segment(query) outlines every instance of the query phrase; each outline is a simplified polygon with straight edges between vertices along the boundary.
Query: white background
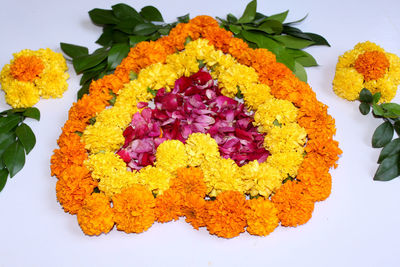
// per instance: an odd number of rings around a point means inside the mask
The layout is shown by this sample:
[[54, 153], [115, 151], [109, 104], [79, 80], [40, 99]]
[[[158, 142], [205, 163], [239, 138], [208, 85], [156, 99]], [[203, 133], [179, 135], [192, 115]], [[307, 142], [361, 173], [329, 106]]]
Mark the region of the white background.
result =
[[[229, 240], [211, 236], [204, 230], [196, 231], [183, 221], [154, 225], [144, 234], [126, 234], [115, 229], [108, 234], [97, 237], [87, 237], [81, 231], [75, 217], [65, 213], [57, 201], [55, 192], [56, 178], [50, 176], [50, 159], [70, 107], [75, 100], [79, 79], [70, 65], [69, 88], [62, 99], [41, 100], [36, 106], [41, 112], [41, 122], [29, 121], [37, 138], [36, 148], [28, 155], [24, 169], [8, 182], [0, 197], [0, 266], [268, 266], [400, 266], [400, 178], [389, 182], [374, 182], [372, 178], [377, 167], [378, 150], [371, 147], [371, 135], [380, 121], [360, 114], [357, 102], [348, 102], [334, 95], [331, 84], [338, 56], [350, 49], [358, 42], [369, 40], [378, 43], [387, 51], [400, 55], [400, 4], [397, 0], [365, 1], [281, 1], [258, 1], [258, 11], [269, 15], [290, 9], [288, 20], [296, 20], [309, 13], [308, 18], [298, 26], [304, 31], [314, 32], [325, 36], [332, 47], [314, 47], [306, 50], [316, 57], [320, 66], [307, 69], [309, 83], [317, 94], [318, 99], [329, 106], [329, 112], [336, 119], [337, 131], [336, 139], [344, 153], [339, 162], [339, 167], [331, 172], [333, 179], [332, 195], [325, 201], [316, 204], [312, 219], [305, 225], [295, 228], [278, 228], [268, 237], [257, 237], [244, 234]], [[92, 52], [96, 47], [95, 42], [102, 29], [93, 25], [86, 13], [93, 8], [109, 8], [118, 1], [87, 0], [83, 1], [42, 1], [2, 0], [0, 11], [1, 38], [0, 65], [8, 64], [14, 53], [26, 48], [34, 50], [47, 47], [59, 52], [59, 41], [88, 46]], [[248, 1], [216, 0], [189, 1], [174, 0], [170, 1], [132, 1], [127, 3], [138, 9], [150, 4], [160, 9], [166, 21], [173, 21], [175, 17], [190, 13], [191, 17], [202, 14], [225, 17], [230, 12], [240, 17]], [[3, 92], [0, 92], [0, 110], [8, 109]], [[400, 102], [399, 95], [394, 100]]]

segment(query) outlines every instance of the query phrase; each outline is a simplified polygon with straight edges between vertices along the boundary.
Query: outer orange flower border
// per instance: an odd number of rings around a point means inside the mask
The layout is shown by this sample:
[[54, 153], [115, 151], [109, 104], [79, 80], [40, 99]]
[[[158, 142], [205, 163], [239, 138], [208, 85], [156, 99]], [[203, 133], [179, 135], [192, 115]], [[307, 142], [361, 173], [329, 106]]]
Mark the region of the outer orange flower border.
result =
[[[334, 119], [327, 112], [327, 106], [318, 101], [315, 94], [307, 83], [298, 80], [286, 66], [277, 62], [274, 54], [265, 49], [251, 49], [243, 40], [233, 37], [232, 33], [221, 28], [216, 20], [208, 16], [199, 16], [186, 23], [181, 23], [171, 30], [170, 34], [155, 41], [141, 42], [135, 46], [117, 68], [115, 72], [91, 83], [89, 90], [90, 94], [86, 95], [72, 106], [69, 112], [69, 117], [62, 129], [62, 133], [58, 140], [59, 149], [55, 149], [51, 161], [51, 174], [57, 176], [59, 180], [57, 184], [57, 197], [66, 212], [73, 214], [79, 213], [85, 200], [97, 185], [96, 181], [88, 182], [90, 175], [83, 163], [88, 158], [85, 146], [77, 133], [84, 131], [90, 120], [109, 105], [109, 101], [112, 97], [110, 91], [117, 94], [124, 84], [129, 82], [129, 75], [132, 71], [138, 73], [144, 68], [152, 64], [165, 61], [167, 56], [183, 49], [187, 36], [192, 39], [205, 38], [218, 49], [235, 57], [240, 63], [255, 69], [261, 82], [270, 86], [271, 92], [276, 98], [288, 100], [299, 108], [298, 124], [307, 130], [308, 138], [305, 150], [307, 154], [299, 169], [296, 180], [287, 182], [273, 195], [271, 199], [278, 211], [278, 217], [282, 226], [296, 226], [307, 222], [311, 217], [315, 202], [324, 200], [330, 195], [332, 183], [329, 168], [337, 166], [336, 162], [342, 152], [333, 137], [336, 131]], [[74, 183], [70, 182], [73, 176]]]

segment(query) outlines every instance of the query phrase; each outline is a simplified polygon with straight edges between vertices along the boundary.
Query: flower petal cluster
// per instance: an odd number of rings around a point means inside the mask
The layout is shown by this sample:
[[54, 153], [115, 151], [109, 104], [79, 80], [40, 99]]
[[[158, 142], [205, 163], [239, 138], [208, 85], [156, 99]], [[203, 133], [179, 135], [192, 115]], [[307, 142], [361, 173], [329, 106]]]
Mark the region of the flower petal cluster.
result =
[[356, 44], [353, 49], [346, 52], [339, 57], [333, 82], [333, 89], [336, 94], [341, 97], [351, 101], [358, 99], [360, 91], [365, 88], [373, 93], [380, 92], [381, 96], [380, 102], [390, 102], [396, 94], [397, 88], [400, 83], [400, 58], [393, 54], [385, 52], [385, 50], [376, 44], [368, 41]]
[[68, 77], [66, 61], [61, 53], [56, 53], [48, 48], [46, 49], [40, 49], [36, 51], [26, 49], [14, 54], [10, 64], [6, 64], [3, 68], [0, 75], [0, 84], [5, 93], [5, 100], [14, 108], [24, 108], [33, 106], [39, 101], [40, 97], [47, 98], [58, 98], [62, 97], [64, 91], [67, 89], [68, 85], [66, 81]]
[[[138, 233], [147, 230], [155, 220], [164, 222], [184, 216], [194, 228], [207, 227], [210, 233], [221, 237], [230, 238], [238, 235], [247, 229], [250, 234], [265, 235], [273, 231], [279, 221], [282, 226], [295, 226], [303, 224], [311, 218], [315, 202], [322, 200], [329, 196], [331, 185], [330, 167], [335, 167], [341, 151], [333, 137], [335, 133], [335, 121], [327, 112], [327, 106], [318, 101], [309, 85], [297, 79], [288, 68], [276, 61], [274, 54], [265, 49], [253, 49], [241, 40], [233, 37], [231, 33], [219, 27], [217, 21], [207, 16], [199, 16], [186, 23], [180, 23], [166, 36], [156, 41], [142, 42], [136, 45], [113, 73], [91, 83], [88, 94], [72, 106], [58, 142], [59, 148], [53, 152], [51, 169], [65, 189], [68, 183], [62, 174], [71, 171], [71, 176], [81, 177], [75, 166], [89, 170], [84, 176], [93, 189], [77, 190], [60, 190], [60, 202], [66, 211], [72, 210], [79, 213], [87, 205], [90, 214], [97, 207], [91, 199], [93, 190], [97, 186], [106, 199], [112, 202], [113, 220], [119, 230]], [[152, 100], [154, 91], [164, 90], [163, 98], [176, 88], [175, 81], [179, 80], [179, 88], [184, 85], [185, 78], [199, 71], [199, 60], [210, 71], [211, 77], [221, 85], [222, 99], [227, 101], [240, 90], [244, 97], [244, 105], [250, 110], [255, 112], [254, 123], [259, 132], [265, 133], [264, 147], [272, 152], [264, 162], [252, 160], [240, 167], [231, 159], [223, 158], [216, 140], [207, 134], [201, 132], [191, 133], [185, 143], [169, 140], [155, 153], [154, 166], [143, 167], [139, 172], [131, 172], [125, 163], [126, 155], [116, 152], [125, 142], [125, 137], [133, 132], [125, 132], [134, 114], [146, 115], [144, 102]], [[88, 234], [98, 234], [100, 230], [85, 222], [81, 228]], [[386, 54], [389, 64], [386, 74], [396, 70], [395, 58]], [[173, 106], [175, 99], [169, 96], [158, 102]], [[360, 59], [359, 68], [371, 73], [364, 63], [369, 61]], [[344, 57], [345, 62], [356, 62], [356, 56]], [[108, 108], [110, 101], [117, 94], [114, 106]], [[131, 80], [129, 75], [133, 72], [137, 74], [137, 79]], [[246, 194], [260, 199], [246, 200]], [[98, 199], [99, 207], [107, 202]], [[202, 86], [201, 74], [196, 81]], [[77, 199], [74, 192], [83, 192]], [[156, 137], [163, 137], [163, 132], [157, 133]], [[185, 44], [189, 36], [193, 41]], [[138, 127], [138, 133], [146, 127]], [[152, 161], [148, 157], [142, 161]], [[366, 83], [373, 83], [377, 81], [371, 80]], [[138, 117], [137, 122], [143, 121]]]

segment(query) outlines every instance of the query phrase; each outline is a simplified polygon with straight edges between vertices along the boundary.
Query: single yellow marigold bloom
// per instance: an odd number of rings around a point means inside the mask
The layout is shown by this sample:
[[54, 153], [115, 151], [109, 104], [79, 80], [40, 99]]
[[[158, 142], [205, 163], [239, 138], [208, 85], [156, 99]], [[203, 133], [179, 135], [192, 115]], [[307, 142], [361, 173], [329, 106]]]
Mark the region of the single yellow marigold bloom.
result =
[[39, 101], [40, 97], [46, 98], [53, 97], [61, 97], [63, 93], [68, 87], [66, 80], [68, 79], [67, 67], [65, 59], [61, 53], [57, 53], [47, 48], [34, 51], [26, 49], [14, 54], [14, 58], [10, 62], [10, 64], [6, 64], [3, 68], [0, 75], [0, 84], [6, 95], [6, 101], [14, 108], [26, 108], [34, 105]]
[[381, 47], [371, 42], [358, 43], [352, 50], [346, 52], [339, 57], [333, 82], [333, 89], [336, 94], [341, 97], [351, 101], [358, 99], [360, 91], [365, 88], [373, 93], [380, 92], [382, 96], [379, 102], [390, 102], [396, 94], [397, 88], [400, 83], [400, 58], [395, 55], [388, 53]]
[[139, 173], [138, 174], [138, 183], [145, 186], [146, 188], [154, 194], [159, 195], [169, 188], [169, 186], [170, 180], [173, 175], [167, 171], [159, 167], [155, 167], [150, 165], [141, 169]]
[[273, 154], [278, 153], [293, 152], [303, 153], [304, 149], [303, 149], [306, 139], [307, 133], [305, 129], [296, 123], [290, 123], [280, 126], [276, 126], [271, 129], [266, 135], [264, 139], [264, 146], [267, 150]]
[[114, 225], [114, 214], [110, 205], [110, 202], [108, 197], [101, 193], [93, 193], [85, 199], [81, 209], [78, 211], [77, 218], [79, 224], [83, 232], [88, 235], [99, 235], [103, 233], [107, 233], [113, 229]]
[[259, 132], [265, 133], [270, 129], [274, 127], [274, 121], [280, 124], [285, 124], [289, 123], [296, 122], [298, 114], [298, 110], [290, 101], [272, 98], [267, 100], [266, 102], [258, 106], [258, 108], [254, 115], [254, 120], [255, 120], [253, 124], [258, 127]]
[[123, 130], [119, 127], [115, 125], [113, 126], [109, 126], [98, 123], [94, 123], [96, 124], [87, 126], [82, 136], [82, 142], [85, 143], [85, 148], [92, 153], [97, 153], [101, 151], [109, 151], [107, 152], [115, 151], [123, 145], [125, 140], [123, 134]]
[[257, 110], [260, 105], [264, 103], [269, 99], [273, 98], [271, 94], [270, 93], [270, 88], [268, 85], [259, 83], [254, 83], [256, 84], [250, 84], [247, 88], [243, 89], [242, 88], [242, 92], [246, 106], [247, 107], [252, 110]]
[[157, 147], [156, 156], [156, 166], [161, 168], [171, 173], [175, 174], [177, 169], [185, 167], [188, 165], [188, 157], [186, 152], [185, 145], [181, 141], [177, 140], [166, 140]]
[[133, 186], [125, 189], [120, 193], [114, 195], [112, 198], [113, 203], [114, 219], [118, 230], [128, 233], [140, 233], [145, 231], [152, 226], [155, 220], [155, 214], [154, 210], [155, 206], [155, 200], [151, 192], [141, 185], [133, 185]]
[[278, 211], [270, 200], [261, 197], [257, 198], [251, 199], [247, 201], [246, 218], [248, 227], [246, 229], [248, 233], [253, 234], [251, 235], [265, 236], [269, 234], [274, 231], [279, 224], [279, 220], [277, 215]]
[[199, 166], [205, 162], [214, 160], [220, 158], [220, 154], [219, 152], [218, 145], [214, 139], [208, 134], [198, 133], [193, 133], [187, 138], [185, 146], [188, 157], [188, 162], [189, 166], [195, 166], [193, 167]]
[[288, 175], [292, 177], [296, 177], [299, 168], [304, 159], [303, 154], [296, 152], [286, 152], [282, 153], [277, 153], [270, 155], [267, 159], [267, 163], [271, 166], [280, 171], [283, 176], [287, 177]]

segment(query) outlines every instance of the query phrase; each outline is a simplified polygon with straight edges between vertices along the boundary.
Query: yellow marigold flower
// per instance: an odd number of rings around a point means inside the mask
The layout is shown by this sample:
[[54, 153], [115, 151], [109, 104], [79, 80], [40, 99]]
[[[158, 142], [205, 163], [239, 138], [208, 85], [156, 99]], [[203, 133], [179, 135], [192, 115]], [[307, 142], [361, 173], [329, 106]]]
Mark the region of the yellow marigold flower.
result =
[[246, 88], [242, 88], [242, 92], [244, 99], [244, 101], [247, 107], [252, 110], [257, 110], [260, 105], [264, 103], [269, 99], [273, 98], [271, 94], [270, 93], [270, 88], [268, 85], [259, 83], [251, 83], [253, 84], [249, 84]]
[[188, 165], [188, 157], [186, 153], [185, 145], [181, 141], [177, 140], [166, 140], [157, 147], [156, 156], [156, 166], [161, 168], [171, 173], [175, 174], [177, 169], [185, 167]]
[[126, 109], [123, 107], [116, 107], [114, 106], [99, 113], [97, 117], [95, 117], [96, 121], [95, 124], [101, 124], [101, 127], [107, 127], [105, 128], [116, 126], [122, 129], [124, 129], [128, 126], [132, 119], [132, 116], [130, 112], [136, 109]]
[[106, 152], [104, 153], [99, 153], [90, 155], [88, 160], [85, 163], [89, 170], [92, 171], [92, 177], [97, 180], [99, 180], [98, 186], [100, 190], [110, 197], [116, 193], [120, 193], [122, 189], [130, 186], [138, 181], [136, 174], [128, 171], [125, 169], [127, 168], [125, 162], [117, 155], [111, 152]]
[[169, 72], [174, 73], [175, 73], [176, 78], [173, 82], [178, 78], [182, 76], [190, 76], [190, 75], [199, 71], [199, 64], [196, 59], [197, 58], [190, 55], [188, 55], [185, 50], [183, 53], [177, 54], [172, 54], [167, 57], [166, 62], [168, 65], [172, 67], [171, 71]]
[[273, 167], [266, 163], [258, 163], [258, 161], [253, 161], [241, 167], [240, 166], [239, 174], [244, 184], [245, 184], [246, 192], [253, 196], [261, 195], [267, 197], [273, 192], [277, 190], [282, 184], [283, 179], [287, 176], [283, 176], [279, 170]]
[[[133, 80], [126, 84], [124, 86], [122, 90], [123, 91], [127, 90], [130, 91], [135, 92], [136, 100], [136, 101], [132, 103], [137, 104], [137, 102], [146, 102], [150, 101], [154, 97], [148, 90], [149, 86], [141, 82], [136, 79], [137, 80]], [[129, 102], [126, 103], [129, 104]]]
[[274, 126], [274, 121], [276, 121], [280, 124], [285, 124], [295, 122], [297, 118], [298, 114], [298, 110], [290, 101], [272, 98], [267, 100], [264, 104], [259, 105], [257, 110], [254, 115], [254, 121], [255, 119], [254, 125], [259, 126], [258, 130], [261, 132], [266, 132]]
[[247, 203], [248, 205], [246, 211], [247, 228], [247, 232], [253, 235], [265, 236], [269, 234], [274, 231], [279, 224], [279, 220], [277, 216], [278, 212], [273, 203], [268, 199], [260, 198], [254, 199], [250, 199]]
[[359, 93], [364, 87], [373, 93], [380, 92], [382, 96], [380, 102], [388, 102], [392, 100], [396, 93], [398, 85], [400, 84], [400, 59], [395, 55], [385, 52], [383, 48], [371, 42], [358, 43], [352, 50], [348, 51], [339, 57], [336, 67], [336, 73], [333, 82], [333, 89], [336, 94], [341, 97], [351, 101], [358, 99]]
[[114, 126], [108, 125], [103, 125], [98, 123], [94, 123], [96, 124], [87, 126], [81, 138], [84, 144], [85, 142], [85, 148], [92, 153], [97, 153], [101, 151], [115, 151], [121, 147], [124, 143], [123, 130], [115, 124]]
[[141, 185], [133, 185], [132, 187], [124, 189], [121, 193], [115, 194], [112, 199], [113, 203], [114, 219], [118, 230], [124, 231], [127, 233], [140, 233], [146, 231], [155, 222], [155, 215], [154, 211], [155, 205], [155, 200], [151, 192]]
[[188, 43], [185, 47], [185, 54], [186, 54], [191, 57], [196, 58], [199, 60], [203, 60], [208, 58], [209, 56], [210, 55], [216, 51], [214, 47], [215, 46], [210, 45], [208, 40], [200, 38], [196, 40]]
[[297, 175], [298, 169], [304, 159], [303, 155], [301, 153], [293, 152], [287, 152], [283, 153], [278, 153], [270, 155], [267, 160], [267, 163], [278, 170], [280, 170], [281, 174], [285, 176], [286, 178], [289, 174], [289, 176], [294, 177]]
[[26, 49], [14, 54], [14, 58], [10, 62], [10, 64], [6, 64], [1, 71], [0, 78], [1, 87], [6, 92], [6, 101], [14, 108], [23, 108], [32, 106], [38, 102], [41, 96], [45, 98], [54, 97], [61, 97], [68, 86], [66, 82], [69, 76], [67, 72], [67, 67], [66, 62], [61, 53], [57, 53], [47, 48], [34, 51]]
[[245, 90], [247, 84], [256, 83], [258, 80], [258, 76], [254, 69], [237, 63], [232, 65], [232, 66], [218, 75], [218, 82], [220, 87], [222, 88], [221, 91], [223, 94], [229, 97], [233, 97], [238, 93], [238, 89]]
[[198, 133], [193, 133], [187, 138], [185, 146], [188, 157], [188, 162], [189, 166], [195, 166], [193, 167], [199, 166], [205, 162], [214, 160], [220, 158], [220, 154], [219, 152], [218, 145], [214, 139], [208, 134]]
[[144, 168], [142, 168], [138, 174], [138, 183], [142, 185], [143, 185], [154, 194], [159, 195], [169, 188], [169, 185], [172, 174], [165, 170], [159, 167], [147, 166]]
[[108, 233], [114, 226], [114, 221], [112, 207], [111, 209], [109, 198], [101, 193], [94, 193], [86, 198], [81, 209], [78, 211], [77, 218], [79, 224], [83, 232], [88, 235], [99, 235], [102, 233]]
[[264, 147], [273, 154], [277, 153], [281, 153], [293, 151], [300, 153], [305, 152], [303, 147], [305, 143], [307, 134], [306, 130], [302, 127], [295, 123], [289, 123], [281, 126], [276, 126], [272, 128], [264, 138]]
[[201, 167], [204, 174], [204, 180], [206, 184], [207, 188], [207, 193], [210, 197], [214, 197], [221, 193], [225, 191], [230, 190], [238, 191], [244, 193], [245, 189], [243, 184], [239, 176], [239, 168], [235, 162], [231, 159], [220, 158], [213, 161], [206, 161]]

